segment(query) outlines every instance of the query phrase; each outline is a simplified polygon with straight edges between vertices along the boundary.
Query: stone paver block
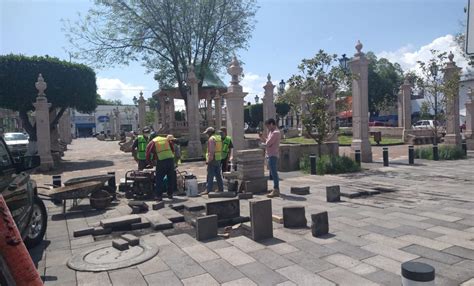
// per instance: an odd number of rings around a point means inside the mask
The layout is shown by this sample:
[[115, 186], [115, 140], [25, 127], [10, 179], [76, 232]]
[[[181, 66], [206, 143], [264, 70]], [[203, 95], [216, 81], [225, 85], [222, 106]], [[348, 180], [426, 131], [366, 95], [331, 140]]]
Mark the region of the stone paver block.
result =
[[249, 263], [244, 265], [238, 266], [238, 269], [249, 278], [253, 281], [259, 285], [274, 285], [283, 282], [287, 280], [284, 276], [272, 270], [263, 264], [258, 262]]
[[363, 260], [363, 262], [382, 269], [397, 275], [400, 275], [401, 271], [401, 262], [397, 261], [394, 260], [381, 255], [377, 255]]
[[160, 257], [156, 256], [155, 257], [143, 263], [137, 265], [137, 267], [141, 274], [144, 276], [163, 271], [169, 270], [169, 268], [163, 261]]
[[401, 262], [404, 262], [412, 260], [417, 258], [420, 256], [403, 251], [393, 248], [384, 245], [384, 244], [374, 243], [376, 244], [372, 244], [365, 246], [361, 248], [364, 249], [374, 253], [374, 254], [378, 254], [383, 255], [383, 256], [392, 258]]
[[266, 193], [268, 189], [267, 180], [267, 178], [262, 176], [259, 176], [255, 177], [250, 180], [245, 180], [243, 184], [245, 192], [256, 193]]
[[288, 228], [292, 228], [307, 227], [307, 221], [305, 215], [305, 207], [303, 206], [286, 206], [288, 207], [283, 207], [283, 221], [284, 227]]
[[327, 279], [332, 281], [340, 285], [348, 285], [373, 286], [377, 286], [378, 284], [371, 281], [361, 276], [355, 274], [347, 270], [337, 267], [339, 268], [335, 268], [319, 273], [319, 274]]
[[101, 226], [97, 227], [95, 227], [92, 234], [95, 236], [102, 235], [110, 234], [112, 232], [112, 228], [105, 228]]
[[240, 279], [239, 279], [227, 282], [222, 284], [222, 286], [256, 286], [258, 285], [251, 280], [247, 278], [242, 278]]
[[291, 194], [302, 195], [309, 195], [310, 193], [310, 186], [306, 186], [304, 187], [292, 187], [290, 188], [290, 192]]
[[[158, 285], [181, 286], [183, 285], [179, 279], [174, 273], [173, 271], [169, 270], [165, 271], [159, 272], [156, 273], [144, 276], [145, 279], [149, 286], [150, 285]], [[132, 284], [128, 284], [130, 285], [134, 285], [133, 282]]]
[[152, 214], [154, 215], [147, 216], [147, 220], [149, 221], [151, 225], [155, 230], [159, 230], [168, 229], [173, 227], [173, 225], [172, 221], [171, 221], [160, 214]]
[[220, 283], [223, 283], [236, 280], [245, 277], [237, 268], [233, 266], [224, 259], [216, 259], [214, 260], [206, 261], [200, 264], [210, 274]]
[[149, 228], [151, 225], [152, 224], [148, 221], [144, 222], [136, 223], [131, 224], [131, 230], [136, 230], [140, 229]]
[[205, 273], [205, 270], [189, 256], [180, 249], [174, 244], [165, 245], [160, 247], [160, 251], [158, 255], [173, 271], [180, 279], [184, 279]]
[[182, 250], [186, 253], [192, 258], [199, 263], [206, 262], [204, 261], [214, 260], [219, 258], [219, 256], [208, 248], [207, 247], [200, 244], [198, 244], [191, 246], [182, 248]]
[[378, 270], [378, 271], [366, 275], [365, 277], [372, 281], [381, 284], [379, 285], [390, 286], [400, 286], [401, 282], [400, 281], [400, 276], [390, 272], [382, 270]]
[[443, 250], [442, 252], [448, 253], [454, 255], [467, 259], [474, 260], [474, 250], [458, 246], [454, 246]]
[[77, 271], [76, 273], [77, 281], [77, 285], [86, 286], [90, 286], [94, 284], [96, 285], [107, 286], [112, 286], [109, 276], [107, 272], [85, 272]]
[[138, 270], [137, 268], [129, 268], [131, 267], [108, 272], [113, 285], [129, 285], [146, 286], [147, 284], [144, 278]]
[[185, 247], [189, 247], [194, 245], [198, 245], [200, 243], [192, 237], [192, 236], [187, 233], [182, 233], [176, 235], [168, 236], [168, 239], [181, 249]]
[[414, 244], [401, 249], [401, 250], [409, 252], [420, 256], [447, 264], [455, 264], [462, 261], [463, 259], [457, 256], [453, 255], [440, 251], [434, 250], [431, 248], [426, 247]]
[[353, 198], [360, 197], [361, 195], [361, 193], [359, 192], [345, 190], [340, 193], [341, 196], [349, 198]]
[[208, 193], [208, 198], [232, 198], [236, 196], [236, 193], [234, 192], [210, 192], [212, 193]]
[[312, 222], [311, 226], [312, 234], [314, 237], [318, 237], [329, 234], [329, 230], [328, 213], [326, 212], [322, 212], [320, 213], [311, 215]]
[[361, 263], [356, 266], [348, 269], [350, 271], [356, 274], [361, 275], [367, 275], [378, 271], [378, 268], [375, 267], [371, 265], [363, 263]]
[[339, 202], [340, 200], [341, 193], [340, 191], [340, 187], [339, 185], [335, 185], [333, 186], [327, 186], [326, 189], [326, 198], [327, 202]]
[[272, 199], [264, 199], [266, 200], [252, 201], [249, 202], [250, 213], [251, 225], [251, 234], [253, 240], [258, 241], [264, 239], [273, 238], [272, 208]]
[[122, 237], [121, 238], [129, 243], [130, 246], [134, 246], [139, 245], [140, 241], [141, 240], [137, 237], [131, 234], [124, 234], [120, 236]]
[[183, 279], [182, 282], [184, 286], [205, 286], [220, 285], [212, 276], [207, 273], [193, 277], [187, 278], [188, 279]]
[[226, 199], [228, 200], [223, 200], [212, 202], [207, 203], [206, 206], [206, 215], [212, 215], [214, 214], [218, 216], [218, 220], [229, 219], [236, 218], [240, 216], [240, 204], [238, 199]]
[[237, 248], [233, 246], [225, 248], [217, 249], [216, 248], [215, 252], [224, 259], [234, 266], [237, 266], [255, 262], [255, 259], [250, 256]]
[[247, 253], [263, 249], [265, 248], [265, 245], [254, 241], [251, 239], [247, 237], [242, 235], [243, 236], [238, 236], [227, 239], [227, 243], [228, 242], [237, 247], [241, 250]]
[[217, 215], [207, 215], [209, 216], [204, 216], [196, 218], [196, 226], [195, 224], [196, 232], [196, 239], [200, 241], [205, 240], [206, 240], [217, 237], [218, 229], [218, 219]]
[[326, 260], [331, 263], [342, 268], [349, 269], [357, 266], [362, 263], [358, 260], [343, 254], [336, 253], [336, 254], [331, 255], [324, 258]]
[[172, 210], [178, 211], [183, 210], [185, 207], [186, 206], [182, 203], [178, 203], [180, 204], [173, 204], [169, 205], [169, 208], [174, 209]]
[[149, 209], [149, 208], [146, 202], [142, 201], [136, 201], [130, 200], [129, 202], [128, 200], [128, 205], [131, 209], [132, 207], [132, 211], [137, 211], [137, 213], [147, 212]]
[[182, 222], [185, 220], [183, 215], [176, 211], [170, 208], [164, 208], [157, 211], [157, 212], [167, 219], [174, 223], [181, 222]]
[[247, 192], [243, 193], [239, 193], [238, 195], [238, 198], [242, 200], [242, 199], [249, 200], [247, 199], [252, 199], [253, 197], [253, 193]]
[[304, 268], [313, 273], [317, 273], [326, 270], [330, 269], [335, 267], [335, 266], [322, 259], [319, 258], [312, 255], [309, 255], [308, 252], [302, 251], [296, 251], [298, 252], [294, 252], [283, 255], [286, 258], [292, 261], [296, 264]]
[[192, 202], [188, 202], [184, 204], [184, 208], [188, 211], [199, 211], [205, 209], [205, 206], [202, 204]]
[[454, 245], [443, 242], [423, 237], [412, 235], [404, 235], [406, 236], [401, 236], [396, 239], [398, 239], [409, 242], [415, 244], [431, 248], [437, 250], [442, 250], [450, 247]]
[[165, 204], [164, 201], [159, 201], [161, 202], [155, 202], [151, 204], [152, 208], [152, 210], [158, 210], [164, 208]]
[[313, 273], [302, 267], [298, 265], [294, 265], [276, 270], [278, 272], [298, 285], [306, 285], [310, 286], [315, 285], [336, 285], [328, 280], [318, 275]]
[[94, 228], [92, 227], [86, 227], [88, 228], [77, 229], [79, 230], [74, 230], [73, 235], [75, 237], [79, 237], [93, 234], [94, 230]]
[[123, 239], [117, 239], [112, 241], [112, 246], [116, 249], [122, 251], [129, 249], [129, 242]]
[[105, 228], [117, 228], [131, 225], [132, 223], [136, 223], [141, 222], [141, 218], [138, 215], [134, 214], [133, 215], [129, 215], [113, 218], [105, 219], [100, 221], [101, 226]]
[[279, 224], [283, 224], [283, 217], [281, 216], [276, 215], [272, 215], [272, 221]]
[[286, 258], [276, 253], [269, 249], [261, 249], [263, 250], [258, 250], [253, 252], [247, 253], [250, 255], [260, 262], [261, 263], [272, 269], [277, 269], [285, 267], [293, 264], [295, 263]]

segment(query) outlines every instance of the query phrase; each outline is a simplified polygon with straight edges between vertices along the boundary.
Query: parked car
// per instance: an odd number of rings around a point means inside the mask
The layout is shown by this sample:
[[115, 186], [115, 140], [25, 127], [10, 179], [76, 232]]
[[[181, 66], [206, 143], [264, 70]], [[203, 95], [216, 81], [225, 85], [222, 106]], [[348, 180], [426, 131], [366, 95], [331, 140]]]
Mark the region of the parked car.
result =
[[31, 179], [27, 171], [39, 166], [40, 161], [39, 156], [25, 156], [14, 159], [7, 146], [4, 140], [0, 137], [0, 192], [3, 196], [11, 212], [25, 244], [29, 248], [36, 246], [43, 240], [46, 231], [47, 223], [47, 212], [44, 204], [38, 196], [36, 182]]
[[18, 132], [16, 133], [11, 132], [9, 133], [5, 133], [4, 136], [5, 141], [13, 156], [23, 156], [27, 151], [29, 142], [28, 137], [28, 136], [23, 133]]
[[413, 124], [413, 129], [429, 129], [433, 130], [436, 128], [438, 128], [438, 134], [440, 134], [443, 136], [447, 135], [446, 134], [446, 130], [444, 126], [434, 120], [420, 120]]

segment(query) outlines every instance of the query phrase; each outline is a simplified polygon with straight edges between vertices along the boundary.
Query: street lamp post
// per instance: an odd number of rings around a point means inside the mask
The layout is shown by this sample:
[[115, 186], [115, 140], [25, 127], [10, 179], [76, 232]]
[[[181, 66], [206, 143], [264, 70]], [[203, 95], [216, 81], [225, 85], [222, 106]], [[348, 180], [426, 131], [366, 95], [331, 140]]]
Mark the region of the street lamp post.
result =
[[285, 89], [285, 85], [286, 85], [284, 80], [282, 79], [279, 84], [278, 89], [279, 96], [280, 95], [282, 95], [284, 93]]
[[342, 70], [343, 70], [344, 74], [348, 74], [349, 70], [348, 64], [349, 60], [350, 59], [346, 57], [346, 54], [342, 54], [342, 58], [339, 59], [339, 63]]
[[255, 99], [255, 103], [258, 104], [259, 102], [259, 98], [257, 94], [254, 99]]
[[434, 99], [434, 129], [435, 133], [434, 144], [437, 145], [438, 129], [438, 99], [437, 80], [436, 80], [438, 73], [438, 65], [434, 62], [433, 62], [430, 67], [430, 72], [433, 78], [434, 88], [434, 95], [433, 93]]

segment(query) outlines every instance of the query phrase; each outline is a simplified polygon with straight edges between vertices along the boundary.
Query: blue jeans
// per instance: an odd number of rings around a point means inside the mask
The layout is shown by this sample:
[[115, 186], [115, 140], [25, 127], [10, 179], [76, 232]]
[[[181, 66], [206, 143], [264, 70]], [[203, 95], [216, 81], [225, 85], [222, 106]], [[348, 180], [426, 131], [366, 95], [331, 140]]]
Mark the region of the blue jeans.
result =
[[273, 188], [275, 189], [279, 189], [279, 185], [278, 166], [278, 157], [274, 156], [271, 156], [267, 158], [268, 165], [269, 171], [270, 169], [270, 174], [273, 181]]
[[221, 171], [221, 162], [219, 161], [213, 160], [208, 163], [207, 168], [207, 191], [208, 193], [213, 191], [213, 186], [214, 176], [216, 179], [217, 183], [219, 192], [222, 192], [224, 188], [223, 187], [223, 180]]

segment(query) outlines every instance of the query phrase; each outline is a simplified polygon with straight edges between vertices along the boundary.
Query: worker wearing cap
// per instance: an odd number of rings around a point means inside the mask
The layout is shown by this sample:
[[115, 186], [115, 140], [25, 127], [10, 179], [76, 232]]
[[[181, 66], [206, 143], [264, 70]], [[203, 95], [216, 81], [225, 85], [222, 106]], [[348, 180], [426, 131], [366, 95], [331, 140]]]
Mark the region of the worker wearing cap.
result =
[[147, 162], [152, 162], [153, 160], [156, 164], [156, 174], [155, 176], [156, 182], [157, 200], [160, 201], [162, 200], [164, 185], [163, 181], [165, 176], [167, 177], [168, 185], [168, 189], [167, 194], [169, 199], [173, 199], [173, 192], [175, 192], [177, 188], [177, 181], [175, 167], [175, 162], [174, 147], [173, 142], [175, 139], [173, 135], [169, 135], [166, 137], [158, 136], [151, 140], [147, 146], [146, 151], [146, 158]]
[[150, 128], [146, 127], [142, 129], [142, 134], [138, 135], [134, 142], [132, 146], [132, 154], [137, 162], [138, 162], [138, 170], [142, 170], [147, 166], [146, 155], [146, 147], [149, 141]]
[[207, 172], [207, 193], [212, 192], [213, 188], [213, 182], [215, 176], [217, 183], [219, 192], [223, 192], [223, 181], [221, 169], [222, 153], [222, 141], [221, 136], [216, 134], [214, 127], [209, 127], [202, 133], [209, 136], [206, 156]]
[[229, 164], [232, 159], [232, 154], [233, 146], [232, 139], [231, 137], [227, 135], [227, 128], [223, 127], [221, 129], [220, 127], [222, 142], [222, 172], [227, 172], [231, 171], [230, 168]]

